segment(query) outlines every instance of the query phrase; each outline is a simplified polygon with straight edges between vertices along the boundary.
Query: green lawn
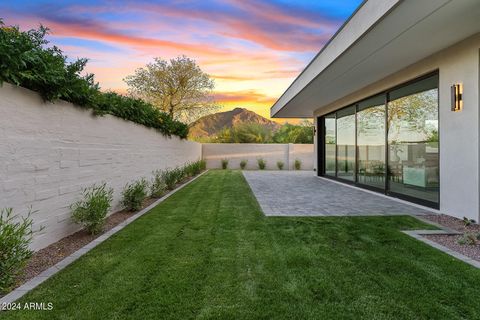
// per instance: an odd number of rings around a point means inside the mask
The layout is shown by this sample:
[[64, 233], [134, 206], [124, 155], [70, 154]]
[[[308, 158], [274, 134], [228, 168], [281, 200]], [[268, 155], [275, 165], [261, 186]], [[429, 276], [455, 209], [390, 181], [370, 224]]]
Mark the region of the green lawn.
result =
[[480, 271], [403, 234], [399, 230], [429, 227], [411, 217], [265, 218], [242, 175], [239, 171], [211, 171], [174, 195], [141, 218], [23, 298], [22, 302], [54, 302], [54, 311], [29, 311], [0, 313], [0, 318], [13, 319], [192, 319], [435, 319], [480, 319]]

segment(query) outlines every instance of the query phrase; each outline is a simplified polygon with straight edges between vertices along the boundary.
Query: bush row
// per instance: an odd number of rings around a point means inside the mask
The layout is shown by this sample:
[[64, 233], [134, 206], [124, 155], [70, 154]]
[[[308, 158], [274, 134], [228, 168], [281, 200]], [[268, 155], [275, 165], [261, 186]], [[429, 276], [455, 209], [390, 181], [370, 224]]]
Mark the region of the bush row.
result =
[[112, 92], [105, 93], [101, 92], [97, 83], [95, 83], [93, 74], [81, 75], [87, 63], [87, 59], [79, 59], [68, 63], [67, 58], [61, 50], [55, 46], [47, 47], [48, 41], [44, 39], [49, 29], [43, 27], [21, 32], [17, 26], [5, 26], [0, 18], [0, 86], [4, 81], [33, 90], [39, 93], [45, 101], [53, 101], [60, 99], [73, 103], [79, 106], [92, 109], [95, 115], [110, 114], [145, 126], [157, 129], [163, 134], [168, 136], [175, 135], [181, 138], [186, 138], [188, 134], [188, 126], [140, 99], [123, 96]]
[[[33, 227], [32, 210], [24, 217], [14, 214], [12, 208], [0, 209], [0, 294], [8, 292], [15, 283], [15, 279], [23, 269], [32, 255], [32, 252], [29, 248], [34, 234], [40, 230], [34, 231]], [[173, 190], [177, 184], [200, 173], [207, 168], [204, 159], [172, 169], [154, 171], [151, 181], [141, 178], [126, 185], [122, 192], [122, 204], [127, 211], [138, 211], [142, 206], [143, 202], [147, 197], [158, 198], [164, 195], [167, 190]], [[81, 199], [71, 205], [72, 218], [75, 222], [83, 225], [88, 232], [96, 234], [102, 231], [113, 199], [113, 189], [108, 187], [106, 183], [101, 183], [85, 188], [82, 192]]]
[[[185, 179], [197, 175], [206, 168], [206, 164], [204, 160], [188, 163], [184, 166], [163, 170], [156, 170], [152, 172], [152, 177], [150, 181], [143, 177], [139, 179], [126, 184], [122, 192], [122, 198], [121, 203], [125, 210], [130, 211], [138, 211], [142, 207], [144, 200], [148, 197], [155, 198], [159, 198], [168, 190], [173, 190], [177, 184], [181, 182]], [[102, 231], [112, 199], [113, 189], [106, 188], [106, 184], [90, 186], [83, 191], [83, 198], [71, 206], [74, 221], [83, 225], [90, 233], [94, 234]]]
[[[258, 158], [257, 161], [258, 168], [263, 171], [266, 167], [266, 163], [268, 163], [262, 158]], [[222, 169], [226, 169], [228, 168], [229, 160], [227, 159], [221, 159], [221, 165]], [[297, 158], [294, 162], [294, 166], [295, 170], [300, 170], [302, 162], [298, 159]], [[240, 163], [240, 169], [244, 170], [245, 169], [248, 162], [248, 160], [241, 160]], [[277, 161], [277, 167], [279, 170], [283, 170], [284, 166], [284, 162], [282, 161]]]

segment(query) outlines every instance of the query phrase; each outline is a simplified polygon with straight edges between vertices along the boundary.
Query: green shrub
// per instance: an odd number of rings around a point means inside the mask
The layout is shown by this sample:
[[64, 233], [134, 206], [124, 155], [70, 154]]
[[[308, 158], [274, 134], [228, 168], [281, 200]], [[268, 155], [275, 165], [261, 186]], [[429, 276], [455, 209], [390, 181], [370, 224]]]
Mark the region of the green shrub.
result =
[[191, 163], [187, 163], [185, 166], [185, 176], [187, 177], [191, 177], [197, 174], [198, 164], [197, 162], [193, 162]]
[[266, 166], [266, 161], [262, 158], [258, 158], [260, 159], [257, 159], [258, 166], [260, 170], [264, 170]]
[[153, 172], [153, 177], [150, 186], [150, 193], [151, 197], [158, 198], [162, 196], [165, 192], [167, 188], [167, 186], [164, 180], [164, 176], [162, 171], [161, 170], [157, 170]]
[[203, 159], [199, 161], [200, 172], [199, 173], [204, 170], [206, 170], [206, 160]]
[[179, 168], [174, 168], [176, 169], [172, 169], [164, 171], [164, 180], [169, 190], [173, 190], [178, 182], [179, 182], [181, 175]]
[[461, 245], [476, 245], [478, 239], [478, 235], [476, 233], [470, 232], [464, 232], [462, 236], [457, 240], [457, 243]]
[[29, 248], [34, 233], [33, 228], [32, 212], [31, 209], [26, 217], [20, 217], [13, 214], [13, 208], [8, 208], [0, 210], [0, 293], [5, 293], [11, 289], [15, 282], [15, 278], [22, 272], [33, 252]]
[[122, 193], [123, 198], [122, 199], [122, 204], [126, 210], [131, 211], [138, 211], [142, 206], [142, 204], [145, 199], [147, 195], [147, 191], [148, 185], [147, 181], [143, 178], [126, 185]]
[[470, 224], [475, 223], [475, 220], [474, 219], [470, 219], [466, 217], [463, 217], [464, 226], [466, 227], [472, 225]]
[[247, 164], [247, 160], [241, 160], [240, 163], [240, 167], [243, 171], [245, 169]]
[[174, 119], [166, 113], [160, 111], [152, 105], [140, 99], [124, 96], [111, 92], [105, 93], [101, 92], [97, 83], [95, 83], [93, 74], [81, 75], [87, 63], [87, 59], [78, 59], [69, 63], [66, 55], [56, 46], [48, 47], [48, 41], [44, 39], [49, 30], [42, 26], [37, 29], [33, 29], [26, 32], [21, 31], [17, 26], [5, 26], [0, 18], [0, 86], [4, 81], [36, 91], [47, 101], [54, 101], [58, 99], [62, 99], [80, 106], [93, 109], [95, 115], [101, 115], [110, 114], [148, 127], [155, 128], [167, 136], [176, 135], [182, 138], [186, 138], [188, 134], [188, 126]]
[[177, 167], [176, 169], [175, 167], [175, 172], [177, 179], [177, 184], [181, 182], [186, 176], [186, 174], [185, 167]]
[[204, 160], [201, 160], [194, 162], [190, 164], [191, 170], [192, 172], [191, 176], [194, 176], [199, 174], [205, 169], [203, 168], [205, 165]]
[[294, 164], [295, 171], [296, 170], [300, 170], [301, 168], [302, 163], [301, 160], [297, 159], [295, 159]]
[[279, 170], [283, 170], [284, 164], [282, 161], [277, 161], [277, 166]]
[[228, 159], [222, 159], [221, 162], [222, 169], [227, 169], [229, 161]]
[[185, 178], [190, 177], [196, 175], [200, 173], [206, 169], [206, 164], [205, 160], [199, 160], [199, 161], [188, 163], [182, 167], [177, 167], [173, 169], [168, 169], [163, 171], [162, 178], [166, 185], [167, 189], [173, 190], [178, 183], [182, 182]]
[[185, 165], [184, 167], [185, 175], [186, 177], [190, 177], [194, 176], [198, 174], [203, 170], [204, 162], [203, 160], [199, 160], [199, 161], [192, 162]]
[[83, 189], [82, 193], [83, 199], [80, 200], [71, 205], [72, 214], [72, 218], [74, 222], [82, 224], [90, 234], [96, 234], [102, 231], [104, 226], [107, 214], [111, 207], [111, 203], [113, 199], [113, 188], [106, 188], [106, 183], [98, 185], [93, 185], [87, 188]]

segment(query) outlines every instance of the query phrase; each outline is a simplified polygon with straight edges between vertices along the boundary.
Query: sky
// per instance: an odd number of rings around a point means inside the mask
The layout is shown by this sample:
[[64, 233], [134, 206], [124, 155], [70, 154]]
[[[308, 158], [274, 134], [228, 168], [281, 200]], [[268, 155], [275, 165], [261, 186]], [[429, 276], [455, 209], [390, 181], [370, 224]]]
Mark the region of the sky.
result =
[[268, 118], [270, 108], [308, 63], [360, 4], [362, 0], [267, 0], [263, 1], [241, 0], [206, 0], [202, 1], [180, 0], [148, 1], [79, 0], [0, 0], [0, 16], [7, 25], [19, 25], [23, 31], [42, 24], [50, 29], [49, 41], [60, 48], [71, 58], [88, 58], [87, 72], [94, 74], [102, 89], [126, 94], [127, 86], [123, 80], [137, 69], [153, 61], [154, 57], [169, 59], [182, 55], [195, 59], [199, 66], [215, 80], [214, 96], [224, 111], [239, 107], [246, 108]]

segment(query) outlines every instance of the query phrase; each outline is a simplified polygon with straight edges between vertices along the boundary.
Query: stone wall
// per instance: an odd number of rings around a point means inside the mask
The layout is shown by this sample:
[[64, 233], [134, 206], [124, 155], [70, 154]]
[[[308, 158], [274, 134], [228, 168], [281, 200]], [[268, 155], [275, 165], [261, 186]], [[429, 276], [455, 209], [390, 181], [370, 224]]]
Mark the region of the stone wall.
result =
[[121, 191], [127, 182], [143, 177], [150, 178], [152, 170], [178, 166], [190, 161], [200, 160], [202, 149], [201, 144], [180, 139], [176, 137], [166, 137], [155, 130], [111, 116], [94, 117], [89, 110], [83, 109], [61, 101], [54, 104], [43, 102], [39, 95], [32, 91], [5, 83], [0, 88], [0, 208], [13, 207], [15, 212], [25, 214], [30, 206], [35, 211], [34, 218], [35, 227], [44, 226], [44, 230], [35, 236], [32, 249], [40, 249], [79, 229], [79, 226], [71, 223], [69, 206], [78, 199], [82, 188], [104, 181], [115, 190], [112, 213], [120, 208]]

